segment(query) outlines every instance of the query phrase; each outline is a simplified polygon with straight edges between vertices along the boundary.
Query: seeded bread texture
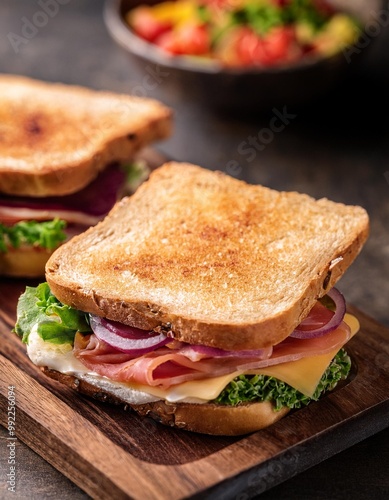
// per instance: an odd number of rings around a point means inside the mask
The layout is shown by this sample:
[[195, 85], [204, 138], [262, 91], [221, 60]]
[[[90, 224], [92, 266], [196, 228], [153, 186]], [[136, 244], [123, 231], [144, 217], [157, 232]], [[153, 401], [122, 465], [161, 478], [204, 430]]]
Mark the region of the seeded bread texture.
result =
[[335, 203], [326, 199], [316, 200], [306, 195], [293, 192], [280, 192], [261, 186], [247, 184], [218, 172], [212, 172], [193, 165], [171, 162], [156, 170], [134, 195], [119, 202], [104, 221], [56, 250], [46, 266], [46, 278], [54, 294], [63, 302], [76, 308], [143, 329], [151, 329], [164, 325], [177, 340], [230, 350], [257, 349], [275, 344], [285, 339], [306, 316], [317, 299], [325, 294], [337, 281], [358, 254], [368, 234], [368, 216], [363, 208]]
[[165, 138], [170, 134], [172, 123], [172, 113], [167, 107], [154, 100], [88, 89], [76, 86], [48, 83], [12, 75], [0, 75], [0, 192], [13, 195], [23, 195], [39, 197], [69, 194], [80, 190], [87, 185], [112, 161], [128, 161], [139, 149], [153, 141]]

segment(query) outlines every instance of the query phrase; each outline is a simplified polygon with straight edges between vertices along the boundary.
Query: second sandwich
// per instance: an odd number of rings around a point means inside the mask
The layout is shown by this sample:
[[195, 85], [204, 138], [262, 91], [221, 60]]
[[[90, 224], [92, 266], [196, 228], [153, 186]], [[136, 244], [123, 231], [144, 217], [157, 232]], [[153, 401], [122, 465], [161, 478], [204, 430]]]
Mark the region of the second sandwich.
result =
[[132, 188], [132, 181], [136, 170], [133, 163], [134, 154], [146, 145], [169, 136], [171, 128], [171, 111], [157, 101], [109, 92], [97, 91], [75, 86], [48, 83], [12, 75], [0, 75], [0, 275], [33, 277], [44, 275], [44, 266], [52, 251], [68, 238], [95, 224], [109, 212], [117, 200]]

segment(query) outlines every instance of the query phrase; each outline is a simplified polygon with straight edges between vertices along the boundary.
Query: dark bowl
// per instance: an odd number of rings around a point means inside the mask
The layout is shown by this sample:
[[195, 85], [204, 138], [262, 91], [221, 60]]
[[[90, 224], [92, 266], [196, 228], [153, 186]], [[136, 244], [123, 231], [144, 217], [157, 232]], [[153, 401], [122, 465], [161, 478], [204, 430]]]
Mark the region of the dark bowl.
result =
[[[162, 91], [178, 93], [184, 98], [198, 99], [215, 108], [233, 111], [263, 111], [278, 107], [289, 106], [295, 108], [304, 105], [325, 94], [337, 84], [357, 62], [358, 57], [366, 51], [357, 41], [355, 50], [347, 54], [340, 52], [331, 57], [321, 58], [308, 57], [299, 63], [263, 69], [225, 68], [213, 62], [208, 63], [187, 58], [167, 55], [156, 46], [141, 39], [130, 30], [124, 19], [126, 12], [141, 4], [154, 5], [162, 0], [106, 0], [104, 17], [109, 32], [115, 41], [135, 60], [154, 74], [155, 84]], [[371, 14], [378, 11], [382, 0], [376, 0], [367, 4], [364, 0], [344, 1], [339, 0], [334, 3], [343, 10], [351, 12], [362, 21], [362, 26], [368, 26]]]

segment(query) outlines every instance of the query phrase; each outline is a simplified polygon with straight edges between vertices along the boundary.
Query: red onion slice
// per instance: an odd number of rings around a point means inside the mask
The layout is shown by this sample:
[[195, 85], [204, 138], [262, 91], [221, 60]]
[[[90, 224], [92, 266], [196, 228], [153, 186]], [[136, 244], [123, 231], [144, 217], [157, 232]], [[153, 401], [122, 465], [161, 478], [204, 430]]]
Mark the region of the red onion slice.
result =
[[112, 163], [105, 168], [92, 182], [81, 190], [75, 193], [62, 196], [48, 196], [44, 198], [33, 198], [25, 196], [13, 196], [0, 194], [0, 207], [14, 208], [15, 209], [21, 208], [41, 211], [43, 210], [52, 212], [57, 211], [80, 212], [100, 218], [106, 215], [117, 201], [119, 194], [125, 183], [126, 174], [122, 171], [118, 163]]
[[346, 310], [346, 304], [343, 296], [337, 289], [333, 288], [326, 295], [331, 298], [335, 304], [336, 309], [329, 321], [326, 321], [315, 328], [306, 328], [312, 326], [314, 323], [309, 315], [292, 333], [290, 337], [302, 339], [308, 339], [322, 336], [337, 328], [343, 320]]
[[162, 334], [139, 329], [118, 322], [110, 321], [95, 315], [89, 314], [90, 325], [96, 337], [111, 346], [122, 352], [136, 356], [140, 356], [163, 346], [173, 340]]

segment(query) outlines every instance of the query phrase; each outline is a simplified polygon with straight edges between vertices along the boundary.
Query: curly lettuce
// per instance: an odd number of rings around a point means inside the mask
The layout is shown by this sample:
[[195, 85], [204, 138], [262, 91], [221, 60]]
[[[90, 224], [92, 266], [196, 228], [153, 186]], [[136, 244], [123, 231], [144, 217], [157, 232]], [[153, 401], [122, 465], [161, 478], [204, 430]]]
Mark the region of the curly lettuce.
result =
[[45, 282], [35, 287], [27, 287], [25, 292], [20, 297], [17, 306], [17, 321], [13, 331], [21, 338], [24, 343], [28, 343], [28, 337], [33, 327], [37, 326], [37, 333], [43, 340], [55, 344], [73, 343], [75, 334], [78, 331], [84, 333], [91, 331], [86, 314], [71, 307], [63, 304], [52, 294], [48, 284]]
[[274, 403], [276, 412], [280, 410], [285, 406], [291, 409], [298, 408], [307, 405], [312, 401], [317, 401], [323, 393], [334, 389], [340, 380], [346, 379], [349, 373], [351, 366], [351, 361], [345, 350], [341, 349], [334, 358], [321, 379], [312, 397], [309, 397], [293, 388], [289, 385], [273, 377], [264, 375], [242, 375], [232, 380], [221, 393], [213, 402], [220, 404], [236, 406], [241, 403], [252, 402], [272, 401]]
[[24, 244], [37, 246], [51, 251], [65, 241], [66, 237], [64, 230], [66, 226], [66, 221], [57, 219], [42, 222], [34, 221], [21, 221], [11, 226], [6, 226], [0, 222], [0, 252], [6, 253], [10, 247], [17, 248]]
[[122, 169], [123, 169], [126, 175], [126, 182], [127, 188], [131, 191], [135, 191], [144, 180], [149, 176], [150, 170], [146, 162], [142, 161], [143, 160], [133, 161], [133, 162], [122, 165]]

